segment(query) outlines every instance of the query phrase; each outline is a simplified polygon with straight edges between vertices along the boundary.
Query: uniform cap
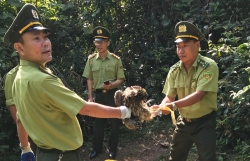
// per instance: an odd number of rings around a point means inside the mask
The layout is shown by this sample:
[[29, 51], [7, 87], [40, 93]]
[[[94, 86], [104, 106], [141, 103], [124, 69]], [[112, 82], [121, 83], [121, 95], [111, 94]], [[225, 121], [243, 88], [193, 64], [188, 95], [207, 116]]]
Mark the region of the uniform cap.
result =
[[194, 39], [198, 41], [200, 41], [204, 39], [205, 37], [197, 27], [191, 23], [187, 21], [180, 21], [182, 22], [178, 22], [175, 27], [175, 33], [176, 35], [175, 40], [176, 38], [175, 42], [177, 43], [185, 41], [192, 39]]
[[39, 30], [45, 30], [49, 32], [51, 32], [51, 30], [47, 28], [43, 27], [43, 26], [40, 21], [40, 15], [37, 9], [34, 5], [27, 3], [21, 9], [13, 21], [11, 25], [7, 31], [4, 36], [4, 43], [7, 44], [13, 44], [18, 41], [19, 37], [24, 33], [28, 31]]
[[100, 41], [104, 39], [109, 39], [110, 36], [110, 32], [105, 28], [101, 26], [97, 26], [99, 27], [94, 28], [93, 33], [95, 40], [96, 41]]

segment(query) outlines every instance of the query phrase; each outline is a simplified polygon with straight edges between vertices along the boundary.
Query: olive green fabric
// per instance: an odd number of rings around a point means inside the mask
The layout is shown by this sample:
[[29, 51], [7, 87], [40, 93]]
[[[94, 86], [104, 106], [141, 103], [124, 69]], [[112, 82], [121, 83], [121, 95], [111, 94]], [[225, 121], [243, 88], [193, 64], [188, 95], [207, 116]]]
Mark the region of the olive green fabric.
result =
[[198, 41], [200, 41], [204, 39], [205, 37], [197, 27], [193, 24], [187, 21], [181, 21], [177, 23], [175, 27], [176, 40], [175, 41], [176, 43], [185, 41], [189, 39], [194, 39]]
[[17, 73], [18, 69], [19, 66], [17, 66], [15, 67], [8, 72], [5, 76], [4, 81], [4, 90], [6, 101], [6, 106], [9, 107], [11, 105], [15, 105], [12, 94], [12, 86]]
[[109, 51], [105, 59], [104, 60], [100, 57], [98, 53], [94, 56], [89, 58], [87, 62], [82, 76], [88, 79], [93, 79], [93, 89], [103, 89], [103, 82], [107, 80], [112, 81], [114, 81], [118, 79], [124, 79], [125, 77], [123, 68], [121, 60], [119, 57], [112, 55]]
[[182, 117], [191, 118], [198, 118], [211, 112], [214, 110], [217, 110], [217, 101], [218, 81], [218, 77], [219, 71], [216, 62], [209, 58], [199, 55], [192, 66], [187, 73], [184, 68], [182, 63], [180, 61], [173, 66], [168, 74], [162, 93], [168, 96], [173, 97], [177, 95], [179, 100], [197, 91], [206, 91], [207, 93], [201, 101], [187, 107], [178, 108], [179, 111]]
[[85, 104], [86, 102], [74, 92], [65, 87], [59, 78], [50, 73], [49, 69], [39, 67], [39, 65], [25, 60], [20, 60], [20, 64], [13, 86], [13, 98], [17, 108], [17, 116], [21, 121], [25, 129], [31, 138], [37, 145], [39, 147], [47, 149], [55, 148], [61, 150], [73, 150], [79, 148], [83, 143], [82, 132], [78, 121], [76, 117], [80, 110]]

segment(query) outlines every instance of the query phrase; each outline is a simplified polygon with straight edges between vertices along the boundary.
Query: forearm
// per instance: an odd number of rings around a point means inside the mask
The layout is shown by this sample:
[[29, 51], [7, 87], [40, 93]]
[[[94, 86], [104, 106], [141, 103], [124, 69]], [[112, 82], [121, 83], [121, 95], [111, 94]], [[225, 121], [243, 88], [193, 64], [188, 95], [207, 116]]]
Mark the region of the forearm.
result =
[[92, 99], [92, 88], [93, 80], [92, 79], [88, 79], [87, 81], [88, 95], [89, 99]]
[[21, 122], [18, 118], [16, 122], [17, 126], [17, 129], [19, 140], [21, 144], [22, 147], [24, 147], [28, 146], [28, 135]]
[[14, 105], [10, 105], [9, 108], [11, 115], [15, 123], [16, 123], [16, 106]]
[[197, 91], [179, 100], [174, 102], [177, 107], [180, 108], [190, 106], [202, 100], [206, 93], [207, 92], [201, 91]]
[[173, 97], [166, 96], [162, 101], [161, 104], [164, 104], [172, 102], [176, 99]]
[[79, 113], [82, 115], [86, 115], [94, 117], [103, 118], [121, 118], [121, 110], [118, 108], [107, 106], [99, 104], [92, 102], [87, 102], [82, 108]]
[[111, 83], [111, 88], [110, 89], [118, 88], [124, 81], [124, 79], [117, 79], [117, 80]]

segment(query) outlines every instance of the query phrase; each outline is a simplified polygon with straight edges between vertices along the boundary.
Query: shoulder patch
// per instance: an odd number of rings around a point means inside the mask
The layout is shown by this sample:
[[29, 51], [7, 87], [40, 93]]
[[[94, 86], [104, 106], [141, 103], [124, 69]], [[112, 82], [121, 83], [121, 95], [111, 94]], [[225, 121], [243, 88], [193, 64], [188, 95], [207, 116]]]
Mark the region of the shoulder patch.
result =
[[203, 73], [202, 76], [203, 80], [207, 82], [209, 80], [210, 80], [213, 75], [211, 72], [207, 71]]
[[53, 74], [52, 75], [52, 71], [51, 73], [47, 71], [42, 67], [40, 65], [39, 69], [43, 72], [55, 78], [59, 78]]
[[89, 54], [88, 59], [90, 59], [94, 57], [98, 54], [96, 53], [94, 53], [90, 55]]
[[120, 57], [113, 53], [110, 54], [117, 59], [120, 59]]
[[180, 61], [177, 62], [177, 63], [170, 67], [170, 71], [168, 72], [171, 72], [177, 69], [180, 65]]
[[202, 59], [200, 59], [197, 61], [198, 65], [199, 65], [203, 67], [205, 70], [210, 64], [209, 63]]

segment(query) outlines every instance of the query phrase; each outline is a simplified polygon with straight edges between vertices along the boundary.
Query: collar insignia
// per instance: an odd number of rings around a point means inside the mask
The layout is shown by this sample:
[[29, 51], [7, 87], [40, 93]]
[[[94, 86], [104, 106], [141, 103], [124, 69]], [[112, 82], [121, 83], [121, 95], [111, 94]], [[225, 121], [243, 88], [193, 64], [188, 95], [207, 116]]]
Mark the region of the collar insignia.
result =
[[179, 67], [180, 67], [180, 61], [178, 61], [178, 62], [171, 67], [170, 66], [170, 71], [168, 72], [171, 72], [175, 70]]
[[205, 70], [210, 64], [209, 63], [201, 59], [199, 59], [198, 62], [199, 66], [200, 64]]

